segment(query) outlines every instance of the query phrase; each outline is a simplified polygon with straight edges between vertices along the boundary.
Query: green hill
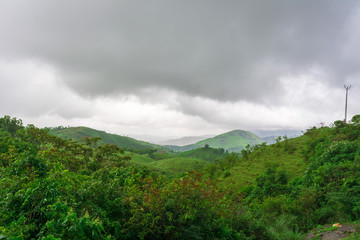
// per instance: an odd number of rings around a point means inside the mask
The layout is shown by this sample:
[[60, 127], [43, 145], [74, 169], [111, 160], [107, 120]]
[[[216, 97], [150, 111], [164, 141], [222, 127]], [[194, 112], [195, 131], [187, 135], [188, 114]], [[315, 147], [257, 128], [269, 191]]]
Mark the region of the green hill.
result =
[[156, 149], [163, 149], [163, 147], [153, 144], [142, 141], [136, 140], [132, 138], [118, 135], [114, 134], [107, 133], [104, 131], [96, 130], [91, 128], [85, 127], [73, 127], [65, 128], [59, 127], [50, 129], [50, 134], [62, 138], [67, 139], [71, 139], [80, 140], [85, 137], [94, 137], [101, 138], [100, 143], [110, 144], [114, 144], [124, 149], [130, 149], [143, 150], [151, 148]]
[[[65, 128], [59, 127], [57, 128], [50, 129], [50, 134], [65, 139], [71, 139], [80, 140], [86, 137], [94, 137], [101, 138], [100, 143], [110, 144], [114, 144], [124, 149], [130, 150], [132, 152], [125, 152], [123, 156], [129, 156], [134, 164], [142, 166], [146, 166], [153, 171], [163, 174], [169, 177], [175, 177], [180, 175], [187, 171], [194, 170], [200, 170], [210, 162], [214, 162], [216, 159], [220, 159], [226, 155], [223, 149], [203, 148], [196, 149], [178, 154], [168, 152], [164, 147], [142, 141], [140, 141], [127, 137], [106, 133], [105, 131], [101, 131], [85, 127], [75, 127]], [[134, 151], [140, 152], [141, 154], [135, 153]], [[149, 152], [148, 149], [154, 149]], [[156, 152], [152, 152], [155, 150], [160, 150]]]
[[231, 239], [324, 239], [332, 233], [349, 233], [346, 239], [359, 239], [360, 201], [360, 115], [355, 115], [349, 124], [339, 120], [329, 127], [307, 129], [303, 136], [269, 145], [264, 143], [245, 147], [240, 153], [230, 153], [212, 163], [192, 156], [205, 158], [209, 155], [221, 155], [222, 149], [213, 149], [208, 146], [185, 153], [172, 153], [146, 149], [143, 154], [125, 151], [114, 145], [95, 145], [90, 142], [65, 140], [51, 135], [44, 129], [39, 129], [31, 125], [24, 127], [21, 121], [7, 116], [0, 118], [0, 193], [0, 239]]
[[253, 133], [248, 131], [240, 130], [235, 130], [217, 136], [200, 141], [194, 144], [188, 145], [182, 147], [174, 146], [165, 146], [172, 150], [181, 152], [188, 151], [194, 149], [203, 147], [207, 145], [213, 148], [222, 148], [227, 151], [232, 152], [239, 152], [247, 146], [245, 145], [253, 145], [260, 144], [264, 141], [259, 137]]

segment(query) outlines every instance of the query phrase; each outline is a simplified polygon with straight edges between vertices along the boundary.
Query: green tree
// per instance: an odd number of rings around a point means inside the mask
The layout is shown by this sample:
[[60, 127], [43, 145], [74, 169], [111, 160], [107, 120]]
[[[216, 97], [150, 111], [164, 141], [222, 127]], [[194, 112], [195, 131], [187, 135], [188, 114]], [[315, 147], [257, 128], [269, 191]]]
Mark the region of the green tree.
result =
[[0, 130], [8, 132], [10, 135], [15, 136], [18, 130], [24, 128], [23, 125], [22, 120], [18, 119], [14, 118], [16, 117], [11, 118], [11, 117], [6, 115], [2, 118], [0, 118]]
[[355, 124], [356, 125], [358, 125], [360, 122], [360, 115], [354, 115], [351, 120], [351, 122]]

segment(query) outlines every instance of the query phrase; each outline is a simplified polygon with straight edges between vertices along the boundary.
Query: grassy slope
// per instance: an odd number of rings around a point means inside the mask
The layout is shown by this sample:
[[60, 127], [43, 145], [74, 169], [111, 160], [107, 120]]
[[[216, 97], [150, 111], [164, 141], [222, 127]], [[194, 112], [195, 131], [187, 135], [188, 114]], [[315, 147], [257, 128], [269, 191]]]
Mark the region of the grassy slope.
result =
[[263, 173], [268, 166], [278, 166], [278, 168], [286, 170], [289, 174], [291, 179], [302, 175], [307, 167], [302, 154], [307, 136], [302, 136], [288, 140], [288, 150], [285, 149], [286, 146], [284, 141], [277, 144], [270, 145], [253, 152], [250, 154], [248, 159], [242, 159], [240, 163], [230, 169], [230, 176], [219, 180], [225, 185], [230, 186], [238, 189], [254, 183], [255, 179]]
[[147, 154], [143, 154], [143, 155], [135, 153], [129, 152], [126, 151], [125, 154], [126, 156], [130, 156], [131, 157], [131, 161], [137, 164], [143, 164], [145, 165], [154, 161], [156, 160], [150, 158]]
[[[275, 144], [262, 147], [252, 152], [247, 159], [242, 158], [239, 163], [229, 169], [230, 175], [224, 178], [220, 177], [220, 183], [231, 188], [238, 189], [253, 184], [256, 178], [257, 177], [264, 173], [267, 167], [272, 166], [278, 166], [278, 168], [286, 170], [289, 174], [290, 178], [299, 177], [304, 173], [306, 166], [303, 155], [303, 151], [307, 137], [308, 136], [302, 136], [297, 138], [287, 140], [287, 144], [285, 141]], [[214, 154], [218, 149], [211, 148], [207, 149], [203, 147], [186, 152], [176, 154], [170, 158], [159, 160], [153, 160], [143, 155], [138, 156], [148, 160], [142, 160], [144, 164], [153, 170], [170, 177], [176, 177], [187, 171], [194, 170], [200, 170], [215, 160], [208, 160], [207, 157], [213, 157], [213, 159], [224, 157], [226, 154], [218, 155]], [[140, 160], [133, 159], [134, 162], [140, 162]]]
[[50, 134], [63, 138], [69, 139], [70, 138], [74, 139], [79, 140], [85, 137], [101, 137], [101, 143], [114, 144], [122, 148], [127, 149], [137, 149], [158, 148], [162, 148], [156, 145], [141, 141], [128, 137], [111, 134], [105, 132], [85, 127], [70, 127], [72, 128], [56, 129], [51, 129]]

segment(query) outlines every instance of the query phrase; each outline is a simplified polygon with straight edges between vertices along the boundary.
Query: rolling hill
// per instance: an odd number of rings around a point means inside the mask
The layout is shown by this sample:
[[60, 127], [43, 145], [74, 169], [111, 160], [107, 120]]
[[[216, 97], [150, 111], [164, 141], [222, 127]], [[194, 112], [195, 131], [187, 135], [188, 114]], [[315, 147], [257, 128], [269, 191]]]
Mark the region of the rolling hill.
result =
[[143, 150], [151, 148], [156, 149], [165, 149], [158, 145], [152, 144], [147, 142], [136, 140], [132, 138], [118, 135], [114, 134], [107, 133], [104, 131], [96, 130], [91, 128], [85, 127], [70, 127], [68, 128], [58, 127], [50, 129], [50, 134], [62, 138], [67, 139], [71, 139], [80, 140], [85, 137], [97, 137], [101, 138], [100, 143], [110, 144], [114, 144], [124, 149], [130, 149]]
[[213, 148], [222, 148], [227, 151], [232, 152], [239, 152], [243, 149], [249, 144], [252, 145], [260, 144], [265, 141], [253, 133], [248, 131], [240, 130], [235, 130], [217, 136], [200, 141], [194, 144], [187, 145], [182, 147], [166, 145], [166, 147], [172, 150], [181, 152], [188, 151], [194, 149], [203, 147], [207, 145]]

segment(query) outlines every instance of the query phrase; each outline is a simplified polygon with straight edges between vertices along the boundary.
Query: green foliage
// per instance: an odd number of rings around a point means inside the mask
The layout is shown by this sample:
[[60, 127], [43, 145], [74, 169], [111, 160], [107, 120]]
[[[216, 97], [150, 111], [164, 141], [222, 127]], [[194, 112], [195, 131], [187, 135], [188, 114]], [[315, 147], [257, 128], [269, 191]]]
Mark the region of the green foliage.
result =
[[[31, 126], [23, 127], [20, 120], [6, 116], [0, 120], [0, 239], [209, 239], [303, 239], [307, 232], [317, 226], [337, 222], [353, 222], [360, 220], [360, 127], [355, 117], [352, 124], [336, 125], [332, 127], [311, 128], [300, 138], [288, 139], [269, 146], [265, 144], [249, 145], [240, 153], [225, 154], [223, 149], [204, 148], [180, 154], [144, 150], [142, 154], [124, 151], [115, 144], [103, 144], [99, 138], [85, 138], [81, 141], [67, 140], [50, 135], [48, 130]], [[189, 158], [197, 153], [200, 158]], [[352, 234], [353, 240], [359, 234]], [[160, 173], [170, 177], [165, 179]], [[195, 169], [204, 173], [191, 171]]]
[[199, 148], [192, 150], [184, 152], [179, 153], [178, 156], [184, 157], [188, 157], [201, 159], [206, 161], [214, 163], [216, 161], [222, 159], [227, 156], [227, 154], [223, 148], [217, 148], [219, 149], [209, 147], [209, 146], [205, 147]]
[[210, 177], [214, 178], [219, 177], [226, 178], [230, 176], [231, 174], [230, 169], [241, 161], [241, 155], [237, 153], [230, 153], [232, 154], [228, 154], [222, 159], [220, 159], [216, 160], [214, 164], [209, 164], [205, 167], [203, 171], [207, 173]]
[[14, 118], [12, 118], [9, 116], [5, 116], [2, 118], [0, 118], [0, 135], [1, 135], [5, 132], [6, 134], [6, 132], [12, 136], [15, 136], [18, 130], [23, 129], [23, 125], [22, 120]]
[[338, 120], [334, 122], [334, 126], [337, 128], [341, 128], [345, 126], [347, 124], [345, 122], [341, 120]]
[[[285, 170], [289, 175], [290, 180], [293, 178], [303, 175], [306, 167], [306, 163], [303, 156], [304, 146], [308, 139], [307, 135], [287, 140], [287, 147], [285, 147], [285, 140], [277, 144], [267, 145], [264, 143], [251, 146], [249, 145], [241, 151], [241, 155], [239, 155], [237, 160], [226, 168], [230, 171], [230, 176], [221, 180], [223, 185], [238, 189], [242, 188], [255, 183], [255, 179], [263, 173], [268, 168], [272, 166], [276, 166], [280, 169]], [[215, 174], [216, 178], [222, 175], [220, 174]]]
[[246, 145], [245, 149], [241, 150], [242, 157], [247, 160], [249, 159], [249, 154], [251, 153], [252, 149], [250, 145], [248, 145], [250, 144]]
[[284, 194], [286, 194], [289, 190], [287, 186], [288, 181], [288, 177], [286, 172], [283, 170], [277, 171], [275, 168], [271, 167], [266, 170], [264, 174], [256, 178], [256, 183], [255, 188], [253, 188], [251, 195], [248, 197], [251, 199], [258, 199], [262, 200], [267, 197], [271, 197], [278, 196]]
[[[86, 138], [81, 142], [61, 139], [48, 134], [48, 130], [42, 130], [32, 126], [20, 128], [12, 135], [9, 129], [1, 136], [0, 199], [0, 238], [19, 239], [132, 239], [136, 238], [151, 239], [201, 239], [205, 238], [250, 239], [257, 235], [259, 240], [266, 238], [267, 232], [262, 224], [253, 220], [250, 214], [241, 203], [241, 198], [231, 196], [226, 190], [218, 187], [216, 183], [198, 173], [191, 173], [182, 178], [171, 181], [165, 180], [148, 169], [129, 164], [128, 161], [131, 156], [115, 145], [101, 144], [98, 138]], [[201, 168], [209, 162], [198, 159], [178, 158], [179, 166], [189, 169]], [[198, 167], [190, 164], [189, 160], [197, 163]]]
[[177, 177], [181, 176], [186, 172], [193, 170], [199, 171], [206, 167], [210, 163], [208, 162], [200, 159], [194, 158], [188, 158], [176, 157], [178, 158], [173, 158], [156, 161], [151, 162], [146, 165], [148, 167], [153, 170], [163, 174], [171, 178]]
[[104, 228], [99, 220], [100, 219], [90, 219], [88, 214], [85, 214], [85, 216], [79, 217], [77, 215], [73, 210], [66, 205], [60, 202], [55, 203], [55, 204], [48, 206], [47, 218], [49, 219], [45, 224], [41, 230], [39, 234], [39, 238], [52, 239], [106, 239], [103, 234]]
[[[0, 158], [0, 235], [14, 239], [55, 239], [59, 238], [70, 239], [103, 239], [105, 230], [96, 215], [91, 216], [86, 213], [77, 195], [81, 192], [81, 187], [85, 187], [89, 181], [98, 181], [76, 172], [81, 172], [92, 175], [96, 173], [97, 169], [93, 167], [92, 163], [97, 163], [99, 168], [103, 169], [107, 167], [121, 167], [128, 161], [121, 156], [122, 150], [115, 145], [98, 145], [96, 140], [89, 139], [83, 144], [68, 140], [63, 140], [48, 134], [46, 130], [40, 130], [31, 125], [25, 128], [19, 127], [15, 133], [12, 128], [3, 128], [7, 131], [0, 138], [1, 151]], [[67, 211], [58, 212], [60, 202]], [[0, 119], [2, 123], [8, 123], [10, 118]], [[104, 184], [98, 187], [104, 190]], [[93, 198], [94, 191], [88, 197]], [[12, 121], [18, 124], [20, 121]], [[64, 204], [66, 202], [71, 205]]]
[[351, 120], [352, 123], [356, 125], [358, 125], [360, 122], [360, 115], [354, 115]]
[[[257, 178], [255, 187], [248, 189], [245, 196], [246, 201], [257, 216], [269, 225], [269, 229], [278, 239], [283, 239], [283, 232], [273, 231], [278, 220], [284, 217], [290, 217], [294, 219], [294, 223], [291, 227], [291, 232], [307, 231], [319, 224], [354, 221], [359, 219], [360, 173], [360, 142], [358, 138], [360, 132], [357, 124], [352, 124], [342, 125], [338, 121], [334, 128], [323, 127], [318, 129], [316, 128], [309, 129], [305, 134], [306, 139], [303, 151], [303, 155], [308, 163], [307, 170], [303, 176], [288, 183], [288, 178], [285, 174], [278, 172], [273, 168], [267, 169], [263, 175]], [[284, 141], [278, 144], [285, 144]]]
[[133, 238], [148, 239], [216, 239], [220, 238], [227, 239], [248, 239], [248, 236], [257, 236], [263, 240], [267, 233], [264, 228], [260, 226], [253, 220], [249, 219], [249, 213], [223, 190], [218, 188], [214, 182], [198, 173], [193, 172], [181, 179], [172, 182], [166, 185], [159, 179], [148, 178], [143, 180], [141, 185], [135, 186], [131, 186], [125, 190], [129, 196], [128, 201], [131, 208], [132, 216], [127, 223], [129, 233]]

